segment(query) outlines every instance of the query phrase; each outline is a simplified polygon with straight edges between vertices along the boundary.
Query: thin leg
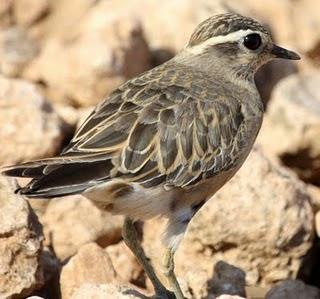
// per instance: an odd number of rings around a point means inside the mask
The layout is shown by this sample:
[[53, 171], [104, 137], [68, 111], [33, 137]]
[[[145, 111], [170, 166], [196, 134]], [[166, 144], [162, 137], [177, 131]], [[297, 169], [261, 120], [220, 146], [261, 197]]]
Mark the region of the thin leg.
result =
[[157, 296], [161, 298], [168, 299], [175, 299], [174, 295], [169, 291], [163, 285], [156, 275], [155, 272], [143, 250], [138, 240], [138, 236], [133, 222], [130, 218], [126, 217], [124, 223], [122, 233], [123, 238], [125, 243], [130, 249], [134, 254], [144, 269], [151, 282], [152, 283]]
[[174, 272], [174, 250], [171, 248], [167, 248], [166, 252], [164, 256], [164, 274], [167, 278], [172, 289], [176, 297], [176, 299], [185, 299], [185, 298], [178, 282]]

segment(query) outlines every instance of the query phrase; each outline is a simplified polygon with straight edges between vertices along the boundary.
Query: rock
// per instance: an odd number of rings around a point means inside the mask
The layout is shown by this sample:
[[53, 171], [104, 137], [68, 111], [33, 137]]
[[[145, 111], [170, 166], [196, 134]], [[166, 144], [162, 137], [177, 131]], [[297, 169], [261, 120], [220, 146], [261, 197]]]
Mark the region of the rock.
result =
[[316, 299], [320, 298], [320, 290], [315, 287], [309, 286], [299, 280], [287, 280], [274, 287], [267, 293], [266, 298], [267, 299]]
[[59, 103], [54, 103], [53, 106], [57, 113], [64, 121], [66, 123], [71, 127], [74, 129], [74, 128], [79, 127], [80, 124], [87, 118], [94, 108], [92, 106], [81, 108], [78, 109], [72, 106]]
[[[302, 258], [311, 246], [313, 237], [313, 223], [314, 219], [309, 196], [306, 187], [288, 172], [273, 165], [265, 156], [261, 150], [255, 149], [236, 176], [209, 201], [204, 208], [200, 210], [191, 223], [188, 234], [177, 256], [177, 265], [181, 265], [186, 269], [186, 261], [190, 261], [189, 270], [195, 262], [197, 257], [203, 262], [201, 267], [205, 266], [209, 271], [214, 261], [221, 259], [244, 270], [247, 275], [247, 284], [252, 285], [258, 283], [262, 285], [269, 285], [280, 280], [295, 276], [302, 262]], [[187, 255], [182, 252], [188, 252], [192, 255]]]
[[[213, 265], [221, 260], [240, 268], [246, 272], [246, 280], [248, 285], [254, 285], [267, 286], [284, 279], [295, 277], [302, 263], [302, 259], [312, 245], [314, 230], [314, 218], [309, 195], [305, 185], [289, 172], [282, 168], [274, 165], [268, 160], [260, 149], [255, 149], [236, 176], [219, 191], [198, 213], [191, 222], [185, 238], [177, 251], [175, 262], [178, 277], [184, 277], [195, 292], [203, 297], [207, 294], [201, 294], [203, 287], [213, 275]], [[162, 230], [160, 224], [154, 221], [145, 223], [144, 244], [148, 254], [154, 261], [154, 265], [160, 265], [160, 258], [163, 253], [158, 241]]]
[[43, 285], [44, 281], [44, 277], [43, 270], [40, 265], [40, 261], [42, 249], [42, 242], [43, 238], [41, 226], [37, 218], [26, 201], [20, 196], [13, 193], [13, 187], [11, 182], [4, 177], [0, 177], [0, 235], [1, 239], [0, 246], [0, 298], [24, 298]]
[[53, 111], [52, 107], [38, 91], [34, 85], [22, 80], [16, 79], [10, 79], [0, 76], [0, 138], [6, 146], [3, 146], [0, 153], [0, 165], [11, 164], [18, 162], [51, 156], [55, 154], [60, 150], [64, 136], [63, 129], [63, 123], [56, 113]]
[[76, 253], [79, 248], [86, 243], [95, 242], [104, 247], [117, 242], [121, 240], [121, 231], [123, 218], [120, 216], [113, 216], [96, 208], [90, 201], [79, 195], [56, 199], [51, 200], [42, 219], [44, 227], [45, 234], [48, 240], [51, 240], [54, 250], [59, 258], [63, 260]]
[[283, 164], [294, 170], [299, 176], [303, 180], [310, 183], [319, 184], [320, 178], [320, 140], [318, 137], [320, 133], [320, 71], [316, 72], [308, 72], [290, 76], [279, 83], [273, 93], [266, 115], [262, 129], [258, 138], [258, 142], [262, 144], [268, 154], [279, 157]]
[[[160, 6], [157, 0], [151, 0], [147, 1], [141, 0], [137, 1], [132, 1], [129, 5], [127, 1], [122, 1], [126, 4], [126, 8], [136, 13], [143, 21], [147, 39], [150, 43], [151, 48], [156, 49], [166, 49], [175, 52], [180, 51], [187, 43], [193, 31], [198, 24], [207, 18], [215, 14], [231, 11], [225, 1], [219, 0], [215, 1], [205, 0], [164, 0]], [[140, 9], [141, 5], [143, 5], [144, 9]], [[168, 19], [173, 21], [169, 22], [168, 23]], [[180, 34], [175, 33], [180, 32]]]
[[246, 296], [245, 285], [246, 285], [245, 276], [246, 276], [244, 271], [240, 269], [221, 261], [219, 261], [214, 268], [214, 274], [213, 278], [209, 283], [208, 290], [210, 294], [219, 295], [227, 294], [230, 295], [239, 295], [244, 297]]
[[20, 76], [24, 69], [37, 55], [39, 51], [39, 47], [36, 41], [31, 38], [26, 31], [20, 28], [16, 27], [9, 27], [11, 28], [0, 30], [0, 72], [5, 75], [11, 77], [15, 77]]
[[45, 299], [45, 298], [37, 296], [32, 296], [30, 297], [25, 298], [27, 299]]
[[136, 290], [130, 289], [126, 287], [109, 284], [83, 284], [74, 294], [71, 299], [84, 299], [82, 298], [91, 299], [104, 299], [108, 298], [117, 299], [146, 299], [150, 298], [145, 296]]
[[45, 16], [49, 13], [50, 4], [50, 0], [0, 0], [0, 28], [7, 28], [13, 25], [13, 24], [17, 24], [22, 27], [29, 27], [39, 21]]
[[320, 209], [320, 188], [314, 185], [309, 184], [307, 185], [308, 191], [309, 193], [311, 198], [311, 202], [313, 209], [315, 213], [319, 211]]
[[115, 282], [117, 279], [117, 275], [108, 254], [100, 247], [94, 243], [90, 243], [81, 247], [76, 255], [72, 257], [62, 269], [60, 278], [61, 294], [62, 299], [70, 299], [74, 293], [82, 284], [87, 283], [101, 284]]
[[27, 26], [31, 25], [40, 19], [46, 14], [48, 13], [50, 6], [49, 0], [15, 0], [13, 3], [13, 14], [14, 18], [17, 23], [22, 25]]
[[10, 13], [12, 5], [12, 0], [2, 0], [4, 1], [0, 1], [0, 28], [5, 28], [10, 25], [11, 25], [12, 21], [12, 17]]
[[139, 263], [136, 258], [130, 250], [123, 242], [116, 243], [118, 244], [107, 246], [105, 250], [110, 257], [110, 258], [115, 269], [118, 269], [118, 274], [124, 282], [133, 284], [143, 288], [146, 286], [145, 277], [143, 269]]
[[150, 55], [148, 47], [143, 35], [142, 29], [138, 20], [130, 14], [109, 10], [108, 2], [102, 1], [90, 9], [80, 22], [76, 20], [67, 36], [54, 36], [47, 41], [39, 57], [28, 70], [26, 76], [32, 80], [46, 82], [49, 97], [56, 101], [67, 103], [77, 106], [89, 106], [95, 104], [119, 85], [128, 79], [150, 68]]
[[278, 83], [282, 79], [288, 76], [297, 72], [297, 65], [291, 61], [281, 60], [273, 61], [268, 63], [260, 68], [255, 76], [255, 80], [257, 87], [265, 106], [267, 106], [274, 88]]

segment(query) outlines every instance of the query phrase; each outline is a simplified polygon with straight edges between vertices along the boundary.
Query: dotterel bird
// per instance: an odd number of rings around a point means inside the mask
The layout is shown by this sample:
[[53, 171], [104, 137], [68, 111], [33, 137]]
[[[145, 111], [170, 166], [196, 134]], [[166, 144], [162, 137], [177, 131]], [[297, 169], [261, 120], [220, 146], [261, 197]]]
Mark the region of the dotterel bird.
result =
[[[255, 20], [235, 14], [220, 14], [207, 19], [196, 28], [187, 46], [171, 60], [123, 84], [98, 105], [77, 131], [70, 143], [59, 156], [8, 167], [3, 171], [5, 175], [32, 178], [31, 182], [16, 191], [28, 197], [49, 198], [81, 193], [101, 209], [126, 216], [123, 231], [124, 240], [143, 266], [153, 285], [157, 296], [161, 298], [184, 298], [174, 273], [173, 255], [186, 230], [189, 222], [202, 205], [234, 175], [249, 154], [260, 128], [263, 116], [263, 104], [254, 82], [254, 74], [261, 65], [274, 58], [299, 59], [298, 54], [279, 47], [274, 44], [268, 31]], [[137, 219], [145, 220], [160, 215], [168, 218], [164, 241], [167, 248], [164, 266], [173, 293], [167, 290], [156, 275], [137, 239], [134, 223]]]

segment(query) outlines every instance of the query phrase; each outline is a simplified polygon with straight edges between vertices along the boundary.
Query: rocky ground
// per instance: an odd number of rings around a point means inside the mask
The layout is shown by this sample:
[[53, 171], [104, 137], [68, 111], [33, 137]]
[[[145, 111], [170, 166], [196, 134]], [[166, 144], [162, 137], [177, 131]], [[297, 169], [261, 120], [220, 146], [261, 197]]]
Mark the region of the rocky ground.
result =
[[[232, 11], [255, 17], [268, 26], [277, 42], [300, 53], [304, 59], [297, 63], [278, 61], [265, 66], [257, 75], [256, 81], [266, 105], [265, 120], [255, 148], [239, 173], [210, 201], [200, 211], [193, 220], [176, 256], [177, 275], [188, 299], [229, 299], [233, 298], [270, 299], [307, 299], [320, 298], [320, 39], [320, 5], [319, 0], [275, 1], [231, 0], [164, 0], [160, 2], [155, 0], [78, 0], [74, 1], [52, 0], [0, 0], [0, 166], [55, 155], [64, 147], [81, 121], [101, 99], [126, 80], [168, 59], [185, 45], [194, 27], [205, 18], [219, 12]], [[121, 239], [122, 218], [99, 211], [88, 201], [79, 196], [49, 200], [27, 200], [11, 191], [17, 182], [0, 176], [0, 298], [90, 299], [103, 298], [149, 298], [152, 288], [143, 271]], [[143, 224], [143, 244], [155, 267], [159, 270], [161, 246], [159, 236], [163, 224], [161, 220], [154, 220]]]

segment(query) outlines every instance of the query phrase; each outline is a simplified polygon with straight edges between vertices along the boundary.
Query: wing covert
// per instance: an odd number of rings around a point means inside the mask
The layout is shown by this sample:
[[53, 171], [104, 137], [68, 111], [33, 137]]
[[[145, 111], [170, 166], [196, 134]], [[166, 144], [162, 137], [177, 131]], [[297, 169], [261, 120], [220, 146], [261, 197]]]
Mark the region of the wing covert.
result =
[[191, 88], [185, 84], [188, 80], [170, 83], [161, 80], [160, 71], [158, 78], [155, 73], [147, 80], [140, 77], [127, 83], [112, 93], [110, 97], [100, 104], [92, 113], [76, 133], [67, 149], [63, 152], [64, 156], [87, 153], [91, 154], [104, 153], [109, 156], [114, 166], [114, 170], [110, 172], [110, 177], [120, 177], [129, 181], [138, 182], [147, 187], [157, 186], [162, 183], [169, 187], [181, 187], [192, 186], [204, 178], [212, 176], [233, 166], [233, 161], [241, 146], [243, 118], [240, 103], [231, 97], [227, 99], [218, 97], [219, 91], [205, 92], [198, 88]]

